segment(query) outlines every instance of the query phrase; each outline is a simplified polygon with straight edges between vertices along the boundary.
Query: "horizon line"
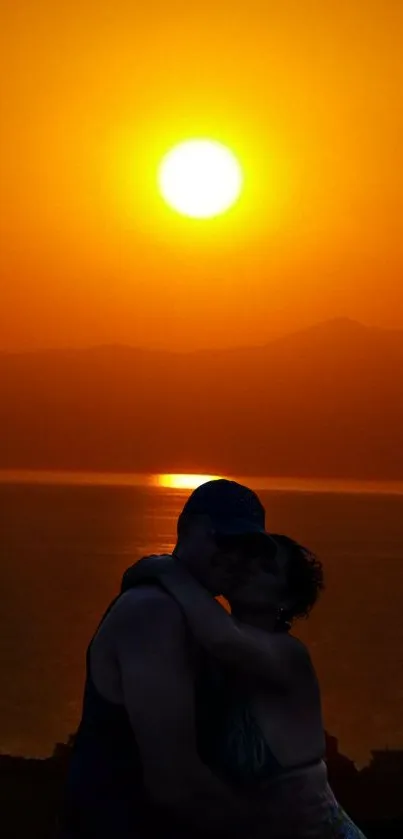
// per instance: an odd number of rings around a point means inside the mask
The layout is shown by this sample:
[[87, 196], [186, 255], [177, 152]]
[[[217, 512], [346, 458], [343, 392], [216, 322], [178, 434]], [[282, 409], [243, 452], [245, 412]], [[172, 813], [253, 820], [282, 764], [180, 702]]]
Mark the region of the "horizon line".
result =
[[[0, 486], [9, 484], [53, 486], [91, 486], [147, 488], [167, 493], [176, 493], [185, 494], [189, 492], [189, 487], [172, 487], [162, 486], [158, 480], [162, 474], [168, 474], [185, 476], [194, 474], [194, 471], [184, 472], [143, 473], [87, 470], [25, 469], [0, 469]], [[257, 491], [343, 494], [403, 495], [403, 480], [320, 477], [276, 476], [242, 476], [230, 474], [222, 476], [246, 485]], [[206, 473], [199, 473], [201, 477]]]

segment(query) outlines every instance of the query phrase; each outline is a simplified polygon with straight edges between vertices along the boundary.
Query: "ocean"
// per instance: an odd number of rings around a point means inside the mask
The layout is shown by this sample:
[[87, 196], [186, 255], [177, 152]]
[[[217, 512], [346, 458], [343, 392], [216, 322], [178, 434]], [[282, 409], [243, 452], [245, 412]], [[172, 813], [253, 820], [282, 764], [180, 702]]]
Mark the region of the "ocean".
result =
[[[0, 481], [0, 662], [2, 687], [0, 693], [0, 752], [43, 757], [51, 753], [56, 742], [65, 741], [79, 721], [87, 644], [105, 608], [117, 592], [123, 570], [143, 554], [169, 551], [174, 544], [176, 519], [189, 491], [153, 486], [81, 483], [20, 482], [10, 479]], [[385, 487], [369, 492], [316, 491], [291, 488], [288, 481], [281, 487], [259, 492], [267, 511], [268, 529], [290, 535], [316, 551], [324, 563], [327, 590], [309, 620], [298, 624], [297, 634], [308, 644], [320, 679], [326, 729], [339, 738], [340, 750], [361, 765], [368, 761], [372, 749], [403, 748], [403, 494], [389, 492]]]

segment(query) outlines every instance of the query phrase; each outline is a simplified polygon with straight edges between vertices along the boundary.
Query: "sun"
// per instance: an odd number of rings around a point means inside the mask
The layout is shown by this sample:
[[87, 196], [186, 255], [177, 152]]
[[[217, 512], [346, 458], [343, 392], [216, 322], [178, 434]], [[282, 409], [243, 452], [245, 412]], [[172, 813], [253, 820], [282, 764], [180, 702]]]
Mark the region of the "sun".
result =
[[232, 206], [239, 197], [243, 183], [243, 177], [240, 165], [231, 150], [219, 142], [207, 139], [194, 139], [185, 141], [171, 149], [162, 160], [158, 173], [158, 181], [160, 192], [167, 203], [180, 214], [193, 218], [209, 218], [222, 214]]

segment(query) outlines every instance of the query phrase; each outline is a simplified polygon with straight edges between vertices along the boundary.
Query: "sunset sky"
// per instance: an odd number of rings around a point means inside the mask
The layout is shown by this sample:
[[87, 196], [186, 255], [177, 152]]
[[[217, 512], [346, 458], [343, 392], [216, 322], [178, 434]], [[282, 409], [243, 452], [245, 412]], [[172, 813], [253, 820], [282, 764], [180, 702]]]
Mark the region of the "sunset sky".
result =
[[[0, 349], [12, 349], [114, 343], [181, 349], [263, 343], [276, 335], [331, 317], [346, 316], [374, 325], [403, 327], [403, 166], [402, 57], [403, 5], [395, 0], [247, 0], [170, 0], [150, 0], [146, 4], [125, 0], [5, 0], [2, 7], [0, 58], [3, 93], [0, 151], [1, 211], [1, 266]], [[244, 169], [245, 187], [241, 200], [230, 212], [216, 219], [197, 221], [178, 216], [162, 203], [156, 187], [156, 168], [167, 150], [181, 140], [201, 136], [216, 139], [233, 149]]]

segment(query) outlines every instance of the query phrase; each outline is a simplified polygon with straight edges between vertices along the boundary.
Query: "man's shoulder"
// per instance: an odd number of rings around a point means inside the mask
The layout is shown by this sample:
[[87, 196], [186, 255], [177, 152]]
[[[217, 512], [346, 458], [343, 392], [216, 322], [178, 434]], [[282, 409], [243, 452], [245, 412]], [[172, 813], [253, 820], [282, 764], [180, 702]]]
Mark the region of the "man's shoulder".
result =
[[183, 613], [174, 599], [160, 586], [152, 584], [142, 584], [129, 589], [118, 598], [111, 610], [111, 617], [114, 623], [122, 625], [131, 626], [141, 622], [142, 626], [154, 626], [157, 621], [159, 625], [168, 622], [171, 627], [184, 625]]
[[162, 586], [157, 583], [142, 583], [132, 587], [121, 594], [116, 603], [121, 609], [129, 608], [134, 605], [139, 606], [144, 603], [150, 606], [159, 606], [168, 604], [175, 609], [179, 611], [179, 607], [174, 599]]

